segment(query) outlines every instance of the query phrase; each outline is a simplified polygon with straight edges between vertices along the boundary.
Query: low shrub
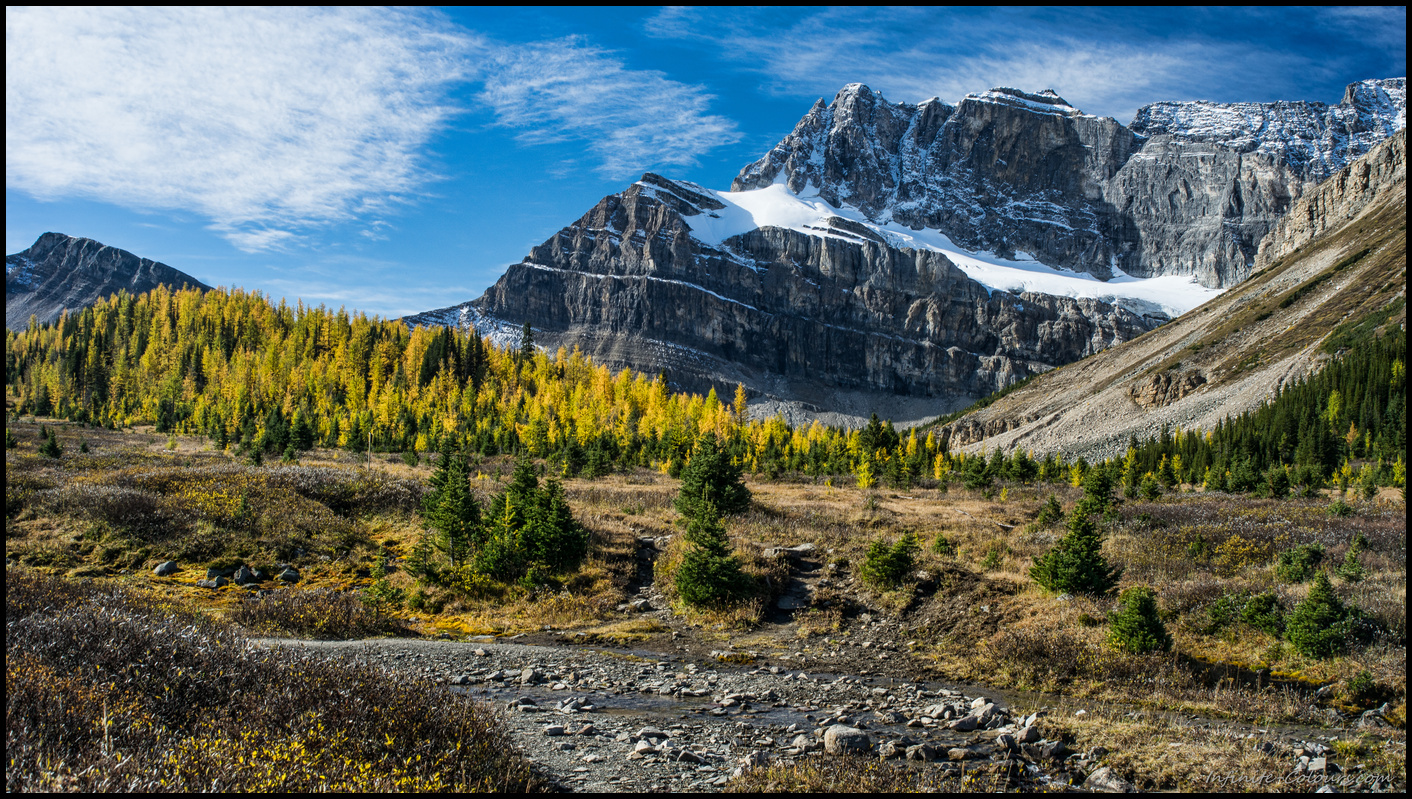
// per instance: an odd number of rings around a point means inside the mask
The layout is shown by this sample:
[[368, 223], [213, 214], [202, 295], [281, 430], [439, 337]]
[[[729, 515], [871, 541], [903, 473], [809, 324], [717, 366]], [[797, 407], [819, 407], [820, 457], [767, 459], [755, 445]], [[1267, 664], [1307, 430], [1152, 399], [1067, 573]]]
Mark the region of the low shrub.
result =
[[1243, 623], [1277, 637], [1282, 633], [1284, 625], [1283, 610], [1276, 595], [1272, 592], [1265, 592], [1253, 595], [1247, 592], [1224, 593], [1207, 607], [1208, 623], [1205, 629], [1206, 633], [1213, 633], [1237, 623]]
[[987, 550], [986, 554], [980, 565], [981, 571], [991, 571], [998, 568], [1009, 553], [1009, 549], [1003, 542], [997, 542], [990, 545]]
[[1324, 556], [1324, 550], [1321, 545], [1315, 543], [1301, 545], [1291, 550], [1279, 553], [1276, 575], [1282, 581], [1294, 583], [1304, 582], [1314, 575]]
[[400, 620], [382, 614], [362, 601], [357, 595], [325, 589], [281, 589], [262, 596], [244, 599], [230, 614], [231, 621], [259, 634], [305, 636], [323, 639], [353, 639], [381, 635], [411, 633]]
[[391, 792], [420, 790], [521, 792], [546, 789], [546, 783], [511, 745], [508, 734], [491, 709], [409, 673], [391, 674], [373, 665], [254, 645], [235, 626], [175, 608], [157, 596], [95, 582], [83, 585], [11, 570], [6, 576], [7, 790], [16, 791], [230, 791], [273, 793], [331, 791]]
[[890, 546], [879, 538], [870, 543], [865, 562], [860, 568], [860, 574], [865, 581], [876, 587], [884, 589], [894, 589], [900, 586], [915, 566], [915, 557], [919, 547], [914, 534], [908, 533]]
[[1365, 705], [1377, 694], [1377, 686], [1371, 673], [1365, 669], [1360, 671], [1348, 680], [1346, 690], [1349, 700], [1356, 705]]
[[1346, 517], [1352, 515], [1354, 511], [1352, 507], [1341, 498], [1336, 498], [1327, 508], [1327, 512], [1330, 516], [1341, 517]]
[[1277, 637], [1283, 633], [1285, 624], [1284, 613], [1277, 596], [1272, 592], [1265, 592], [1252, 596], [1246, 603], [1241, 613], [1241, 620], [1252, 627], [1262, 630]]

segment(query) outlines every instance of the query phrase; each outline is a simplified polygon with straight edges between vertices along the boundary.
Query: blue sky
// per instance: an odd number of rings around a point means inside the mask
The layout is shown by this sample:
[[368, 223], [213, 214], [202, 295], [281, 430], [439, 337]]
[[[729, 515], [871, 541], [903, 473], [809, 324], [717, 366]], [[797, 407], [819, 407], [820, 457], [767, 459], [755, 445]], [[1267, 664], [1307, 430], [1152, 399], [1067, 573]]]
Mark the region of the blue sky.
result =
[[528, 250], [649, 170], [719, 188], [786, 134], [814, 101], [850, 82], [865, 82], [894, 101], [947, 100], [996, 86], [1056, 90], [1074, 106], [1127, 123], [1141, 104], [1165, 100], [1337, 102], [1352, 80], [1406, 76], [1406, 8], [1238, 9], [448, 9], [6, 9], [6, 253], [21, 251], [47, 230], [86, 236], [174, 266], [206, 282], [387, 315], [428, 310], [475, 298]]

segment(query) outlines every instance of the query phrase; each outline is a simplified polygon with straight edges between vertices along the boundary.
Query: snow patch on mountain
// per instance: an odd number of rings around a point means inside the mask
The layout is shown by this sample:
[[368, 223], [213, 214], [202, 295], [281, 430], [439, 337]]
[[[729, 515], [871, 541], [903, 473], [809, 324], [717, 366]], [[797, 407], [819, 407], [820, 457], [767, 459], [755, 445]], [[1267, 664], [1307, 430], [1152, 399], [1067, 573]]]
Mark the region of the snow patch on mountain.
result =
[[471, 302], [403, 317], [401, 321], [410, 328], [421, 326], [444, 326], [465, 330], [473, 330], [490, 344], [502, 349], [518, 348], [521, 340], [522, 328], [495, 317], [485, 314]]
[[837, 239], [856, 243], [868, 237], [855, 232], [860, 227], [895, 248], [928, 250], [941, 253], [970, 277], [990, 289], [1014, 293], [1031, 292], [1078, 298], [1091, 298], [1120, 305], [1141, 314], [1163, 313], [1175, 317], [1221, 294], [1223, 290], [1203, 287], [1189, 276], [1163, 276], [1144, 279], [1128, 276], [1113, 266], [1114, 279], [1105, 282], [1088, 274], [1044, 265], [1025, 252], [1016, 259], [1005, 259], [990, 252], [965, 250], [941, 232], [927, 228], [916, 230], [891, 222], [880, 224], [870, 220], [859, 210], [849, 206], [836, 207], [823, 200], [811, 184], [797, 195], [780, 182], [759, 189], [730, 192], [715, 191], [683, 181], [676, 181], [691, 191], [713, 197], [726, 207], [685, 217], [694, 238], [716, 248], [729, 249], [729, 239], [761, 227], [785, 228], [816, 237]]
[[17, 254], [8, 257], [6, 263], [6, 272], [7, 284], [27, 288], [32, 284], [36, 265], [33, 260], [22, 255]]

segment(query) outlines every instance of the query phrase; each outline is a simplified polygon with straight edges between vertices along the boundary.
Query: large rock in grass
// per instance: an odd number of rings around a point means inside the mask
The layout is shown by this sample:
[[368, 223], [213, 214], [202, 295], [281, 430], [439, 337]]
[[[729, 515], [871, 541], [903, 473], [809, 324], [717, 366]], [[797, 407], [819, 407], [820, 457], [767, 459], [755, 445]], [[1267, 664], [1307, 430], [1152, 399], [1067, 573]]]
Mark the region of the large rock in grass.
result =
[[862, 730], [842, 725], [833, 725], [826, 730], [824, 736], [824, 746], [827, 753], [836, 755], [843, 754], [866, 753], [872, 749], [872, 740], [870, 735]]
[[180, 570], [179, 566], [173, 561], [167, 561], [159, 564], [154, 570], [154, 575], [161, 577], [169, 576]]
[[1103, 767], [1090, 774], [1082, 786], [1085, 790], [1100, 792], [1118, 792], [1127, 793], [1136, 791], [1135, 786], [1122, 778], [1109, 767]]

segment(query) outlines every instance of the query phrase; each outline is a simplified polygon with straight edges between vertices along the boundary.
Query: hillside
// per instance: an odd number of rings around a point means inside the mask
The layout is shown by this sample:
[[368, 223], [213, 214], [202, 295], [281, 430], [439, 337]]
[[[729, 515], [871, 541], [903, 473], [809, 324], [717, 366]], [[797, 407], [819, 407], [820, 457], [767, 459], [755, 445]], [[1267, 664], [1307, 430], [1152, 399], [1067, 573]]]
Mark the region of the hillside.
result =
[[1283, 386], [1318, 369], [1329, 356], [1329, 339], [1364, 321], [1404, 322], [1406, 286], [1406, 134], [1403, 130], [1305, 195], [1262, 242], [1251, 279], [1171, 323], [1124, 344], [1043, 375], [990, 404], [945, 426], [953, 446], [968, 450], [1021, 448], [1102, 458], [1120, 454], [1130, 436], [1156, 437], [1163, 426], [1209, 429], [1224, 418], [1253, 408]]

